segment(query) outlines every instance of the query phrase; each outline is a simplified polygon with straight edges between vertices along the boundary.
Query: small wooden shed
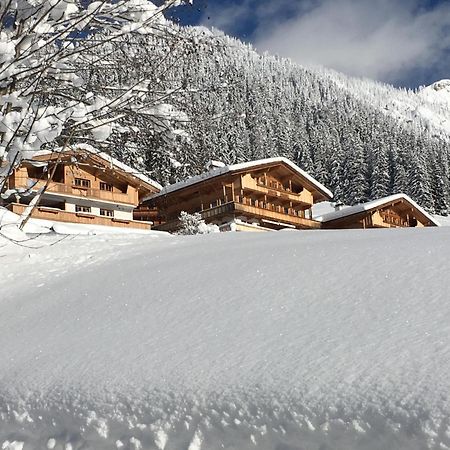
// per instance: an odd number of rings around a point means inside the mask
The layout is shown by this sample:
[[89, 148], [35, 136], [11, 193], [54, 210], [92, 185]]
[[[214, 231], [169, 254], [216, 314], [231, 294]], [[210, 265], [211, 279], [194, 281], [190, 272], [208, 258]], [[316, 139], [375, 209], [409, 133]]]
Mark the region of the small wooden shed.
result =
[[406, 194], [400, 193], [365, 203], [355, 205], [350, 207], [344, 206], [332, 212], [328, 213], [316, 218], [322, 223], [322, 228], [327, 229], [370, 228], [387, 228], [420, 227], [439, 226], [439, 223], [428, 213], [408, 196]]

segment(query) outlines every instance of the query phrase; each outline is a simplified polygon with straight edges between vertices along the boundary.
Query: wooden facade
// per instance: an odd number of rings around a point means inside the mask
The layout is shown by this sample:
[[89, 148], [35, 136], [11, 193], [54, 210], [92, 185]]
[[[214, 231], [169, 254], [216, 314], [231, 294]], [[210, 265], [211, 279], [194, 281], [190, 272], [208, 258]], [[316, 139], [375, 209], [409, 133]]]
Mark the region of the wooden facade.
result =
[[[138, 221], [133, 219], [133, 211], [138, 205], [143, 197], [159, 191], [160, 186], [151, 180], [133, 173], [132, 169], [104, 154], [82, 149], [64, 151], [60, 154], [43, 152], [29, 161], [25, 161], [9, 178], [7, 187], [12, 193], [6, 202], [9, 210], [21, 214], [26, 206], [41, 188], [47, 185], [46, 190], [34, 212], [31, 217], [63, 222], [149, 229], [151, 224], [147, 221]], [[52, 177], [48, 180], [51, 173]]]
[[[79, 224], [100, 225], [124, 228], [150, 229], [150, 224], [147, 222], [121, 219], [110, 217], [98, 216], [90, 213], [74, 212], [65, 211], [58, 208], [42, 206], [37, 206], [33, 212], [32, 217], [38, 219]], [[24, 212], [27, 205], [15, 203], [11, 203], [6, 206], [11, 211], [19, 215]]]
[[321, 219], [323, 229], [340, 229], [395, 228], [438, 226], [438, 222], [405, 194], [397, 194], [392, 196], [372, 201], [367, 203], [344, 208], [340, 210], [326, 214]]
[[152, 195], [143, 202], [145, 207], [139, 210], [153, 220], [155, 229], [174, 232], [179, 226], [178, 218], [182, 210], [190, 213], [199, 212], [207, 223], [215, 223], [224, 230], [228, 230], [232, 222], [234, 229], [254, 230], [290, 228], [303, 229], [319, 229], [321, 224], [311, 218], [311, 208], [314, 203], [332, 198], [332, 193], [292, 163], [284, 158], [273, 158], [250, 163], [221, 167], [164, 189], [160, 193]]

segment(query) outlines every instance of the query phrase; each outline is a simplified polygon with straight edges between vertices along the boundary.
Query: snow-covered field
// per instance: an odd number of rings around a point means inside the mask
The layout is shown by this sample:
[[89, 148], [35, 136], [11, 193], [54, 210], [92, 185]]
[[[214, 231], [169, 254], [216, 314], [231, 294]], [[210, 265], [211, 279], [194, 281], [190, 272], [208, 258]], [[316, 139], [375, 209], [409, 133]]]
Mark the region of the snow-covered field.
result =
[[179, 450], [220, 449], [329, 450], [450, 449], [450, 260], [450, 227], [429, 229], [322, 231], [285, 231], [263, 234], [221, 234], [181, 237], [159, 233], [140, 235], [57, 236], [50, 234], [16, 245], [0, 240], [0, 448], [5, 449], [154, 449]]

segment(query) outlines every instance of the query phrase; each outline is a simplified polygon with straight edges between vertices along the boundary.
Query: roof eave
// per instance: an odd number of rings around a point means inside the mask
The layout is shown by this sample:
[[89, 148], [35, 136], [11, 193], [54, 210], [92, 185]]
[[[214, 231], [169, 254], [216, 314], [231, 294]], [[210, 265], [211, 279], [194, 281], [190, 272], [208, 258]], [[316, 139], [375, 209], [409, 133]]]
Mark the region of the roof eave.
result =
[[216, 179], [221, 176], [232, 174], [246, 173], [250, 170], [257, 170], [261, 168], [282, 163], [299, 175], [308, 184], [312, 191], [317, 192], [322, 195], [322, 200], [331, 200], [333, 197], [333, 193], [287, 158], [280, 157], [278, 158], [269, 158], [252, 162], [242, 163], [215, 169], [212, 171], [192, 177], [197, 179], [191, 183], [181, 182], [179, 187], [171, 189], [171, 186], [175, 186], [178, 184], [170, 185], [162, 189], [159, 193], [153, 194], [144, 198], [143, 201], [147, 201], [189, 188], [211, 179]]
[[[380, 209], [388, 205], [393, 202], [403, 200], [410, 204], [414, 208], [427, 220], [435, 226], [441, 226], [439, 222], [408, 196], [402, 193], [400, 194], [396, 194], [392, 196], [386, 197], [386, 201], [382, 203], [376, 205], [368, 209], [356, 210], [351, 211], [352, 207], [351, 207], [341, 210], [339, 216], [336, 217], [334, 212], [329, 213], [321, 217], [316, 218], [323, 223], [328, 223], [333, 222], [355, 216], [371, 213], [376, 210]], [[346, 215], [345, 210], [349, 208], [349, 212]], [[330, 216], [327, 220], [327, 215]], [[360, 205], [363, 206], [364, 204]]]

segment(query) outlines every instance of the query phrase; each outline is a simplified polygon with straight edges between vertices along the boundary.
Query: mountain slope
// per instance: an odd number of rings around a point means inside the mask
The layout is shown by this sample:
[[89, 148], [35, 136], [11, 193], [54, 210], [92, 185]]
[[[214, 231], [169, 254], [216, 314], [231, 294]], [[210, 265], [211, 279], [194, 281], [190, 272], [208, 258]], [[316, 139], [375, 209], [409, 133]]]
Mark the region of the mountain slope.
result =
[[428, 130], [431, 135], [446, 140], [450, 139], [450, 104], [449, 83], [447, 79], [436, 82], [429, 86], [422, 87], [417, 91], [398, 89], [386, 84], [376, 82], [372, 80], [349, 77], [329, 69], [318, 67], [314, 69], [347, 91], [389, 116], [395, 119], [407, 129], [421, 129]]
[[449, 109], [441, 103], [430, 100], [422, 91], [418, 93], [402, 90], [368, 80], [350, 78], [326, 69], [301, 67], [289, 61], [256, 53], [251, 47], [218, 32], [200, 28], [178, 29], [181, 36], [176, 47], [169, 47], [163, 42], [148, 41], [144, 38], [138, 42], [127, 42], [114, 56], [114, 70], [92, 76], [91, 85], [131, 83], [144, 78], [151, 78], [151, 90], [187, 113], [191, 120], [183, 125], [189, 136], [188, 141], [174, 135], [172, 141], [162, 140], [146, 120], [133, 118], [129, 125], [142, 128], [116, 137], [113, 150], [118, 157], [147, 171], [160, 182], [167, 184], [201, 172], [206, 161], [216, 159], [231, 163], [278, 155], [290, 158], [335, 192], [335, 198], [351, 204], [399, 192], [405, 192], [430, 211], [446, 214], [450, 200], [449, 137], [447, 132]]
[[428, 100], [428, 102], [436, 104], [440, 104], [446, 106], [448, 111], [450, 108], [450, 80], [446, 79], [434, 83], [431, 85], [423, 88], [419, 91], [419, 95], [424, 98]]

